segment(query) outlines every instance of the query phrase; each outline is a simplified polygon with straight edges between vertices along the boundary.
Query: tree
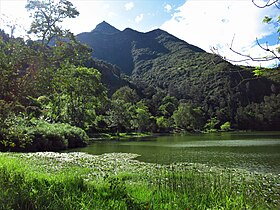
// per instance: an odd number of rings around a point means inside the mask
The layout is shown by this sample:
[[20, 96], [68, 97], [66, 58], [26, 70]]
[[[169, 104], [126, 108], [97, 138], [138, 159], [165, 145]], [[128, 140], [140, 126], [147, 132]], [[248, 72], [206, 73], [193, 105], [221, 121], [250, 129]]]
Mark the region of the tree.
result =
[[122, 100], [126, 102], [127, 103], [131, 103], [135, 104], [138, 100], [139, 102], [139, 96], [138, 96], [136, 91], [128, 86], [123, 86], [125, 87], [122, 87], [115, 91], [116, 92], [112, 95], [112, 99], [115, 100]]
[[84, 67], [77, 67], [71, 64], [66, 64], [65, 66], [57, 70], [53, 79], [52, 84], [52, 88], [54, 91], [45, 107], [49, 109], [48, 116], [50, 118], [54, 121], [65, 122], [79, 127], [86, 128], [94, 123], [96, 116], [96, 111], [106, 104], [107, 98], [105, 87], [101, 84], [101, 74], [95, 69], [88, 68]]
[[178, 104], [178, 100], [175, 97], [171, 96], [165, 96], [162, 100], [161, 106], [159, 108], [160, 113], [164, 115], [164, 116], [169, 118], [170, 117], [171, 117], [173, 113], [177, 108]]
[[134, 110], [132, 118], [132, 124], [134, 128], [136, 128], [139, 132], [143, 131], [148, 130], [148, 127], [149, 129], [151, 122], [150, 124], [151, 115], [148, 108], [144, 102], [141, 101], [137, 103]]
[[73, 37], [69, 30], [63, 30], [60, 24], [64, 19], [69, 18], [73, 18], [78, 17], [79, 13], [70, 1], [66, 0], [61, 0], [57, 3], [53, 0], [28, 0], [27, 3], [26, 8], [30, 13], [30, 15], [33, 19], [30, 30], [29, 29], [28, 33], [34, 33], [37, 37], [41, 39], [42, 43], [48, 44], [55, 37], [66, 37], [70, 38]]
[[207, 120], [207, 122], [204, 127], [204, 130], [207, 132], [214, 132], [212, 131], [216, 132], [217, 129], [220, 122], [216, 117], [214, 117], [212, 118]]
[[159, 116], [161, 117], [157, 117], [156, 120], [156, 124], [160, 132], [161, 131], [168, 131], [172, 129], [174, 123], [172, 118], [166, 118], [163, 116]]
[[0, 34], [0, 99], [8, 101], [16, 101], [23, 102], [27, 96], [34, 93], [36, 89], [34, 81], [36, 80], [37, 72], [33, 71], [31, 67], [31, 63], [33, 63], [35, 59], [36, 51], [26, 45], [23, 39], [19, 38], [12, 38], [7, 35], [4, 32]]
[[132, 110], [132, 104], [130, 103], [126, 103], [125, 101], [118, 99], [111, 101], [111, 106], [108, 112], [109, 118], [109, 123], [110, 127], [116, 128], [118, 133], [124, 129], [128, 130], [131, 129], [132, 113], [131, 108]]
[[252, 103], [248, 105], [245, 107], [239, 107], [237, 111], [236, 120], [240, 129], [244, 129], [265, 130], [279, 130], [280, 126], [280, 111], [279, 113], [280, 107], [280, 94], [277, 95], [273, 94], [272, 95], [264, 97], [264, 101], [261, 103]]
[[190, 104], [186, 103], [180, 103], [177, 110], [174, 113], [172, 117], [174, 119], [175, 125], [179, 128], [187, 130], [201, 130], [204, 123], [204, 118], [203, 113], [201, 108], [197, 107], [192, 107]]
[[226, 121], [228, 122], [226, 122], [220, 126], [220, 129], [223, 131], [229, 131], [231, 129], [231, 125], [230, 122]]

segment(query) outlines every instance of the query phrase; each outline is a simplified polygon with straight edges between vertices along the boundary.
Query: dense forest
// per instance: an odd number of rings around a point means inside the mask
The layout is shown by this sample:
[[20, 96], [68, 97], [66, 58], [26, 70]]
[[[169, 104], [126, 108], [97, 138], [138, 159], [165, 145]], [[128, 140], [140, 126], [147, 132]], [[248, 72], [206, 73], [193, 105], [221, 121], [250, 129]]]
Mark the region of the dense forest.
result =
[[[86, 145], [90, 136], [96, 133], [113, 132], [171, 132], [188, 131], [192, 132], [224, 130], [280, 130], [280, 85], [278, 76], [270, 76], [270, 72], [280, 71], [277, 69], [270, 69], [261, 77], [254, 76], [254, 68], [232, 65], [217, 55], [210, 54], [173, 36], [162, 30], [156, 30], [146, 33], [142, 33], [129, 29], [119, 31], [105, 22], [101, 23], [92, 32], [80, 34], [76, 37], [68, 31], [63, 31], [58, 28], [52, 29], [42, 23], [42, 16], [35, 16], [31, 29], [32, 33], [38, 35], [38, 40], [26, 40], [8, 35], [1, 29], [0, 34], [0, 150], [26, 151], [58, 150]], [[78, 13], [68, 1], [63, 1], [70, 9], [63, 11], [57, 10], [58, 17], [69, 17], [74, 18]], [[28, 9], [39, 13], [41, 8], [29, 1]]]
[[[187, 125], [181, 125], [180, 128], [192, 130], [198, 130], [205, 129], [204, 125], [208, 122], [216, 122], [214, 128], [218, 128], [225, 123], [230, 123], [232, 128], [237, 129], [272, 130], [279, 130], [279, 107], [272, 104], [277, 104], [277, 96], [279, 93], [279, 75], [273, 75], [280, 70], [274, 69], [266, 70], [266, 74], [261, 77], [254, 76], [254, 68], [234, 65], [224, 60], [217, 55], [208, 53], [201, 49], [175, 37], [159, 29], [146, 33], [137, 32], [131, 29], [126, 29], [122, 32], [105, 22], [101, 22], [93, 31], [77, 35], [78, 40], [94, 49], [92, 53], [93, 58], [101, 59], [120, 67], [121, 77], [133, 84], [134, 88], [141, 98], [144, 98], [153, 116], [160, 117], [168, 121], [180, 103], [186, 104], [190, 109], [198, 110], [202, 113], [200, 117], [196, 116], [194, 118], [200, 121], [199, 126]], [[165, 105], [163, 98], [167, 96], [175, 99], [167, 106], [173, 106], [168, 113], [165, 111], [161, 111]], [[268, 107], [271, 100], [271, 106], [266, 112], [264, 106]], [[272, 113], [271, 116], [264, 113]], [[253, 111], [254, 107], [259, 107]], [[186, 120], [189, 124], [191, 120]], [[122, 53], [117, 53], [121, 50]]]

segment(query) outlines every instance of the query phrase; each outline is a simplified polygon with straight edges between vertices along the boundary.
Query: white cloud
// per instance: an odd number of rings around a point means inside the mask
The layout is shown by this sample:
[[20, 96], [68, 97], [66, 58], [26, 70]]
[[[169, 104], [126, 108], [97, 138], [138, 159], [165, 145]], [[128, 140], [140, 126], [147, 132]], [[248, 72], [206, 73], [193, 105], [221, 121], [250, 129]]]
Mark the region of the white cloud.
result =
[[130, 3], [126, 3], [124, 6], [127, 11], [132, 10], [134, 7], [134, 3], [132, 2], [128, 2]]
[[[260, 39], [274, 32], [276, 30], [270, 25], [261, 23], [263, 18], [266, 15], [276, 16], [280, 11], [276, 8], [272, 7], [264, 9], [260, 9], [253, 5], [251, 1], [212, 1], [206, 0], [202, 1], [192, 0], [188, 0], [184, 5], [178, 8], [176, 13], [174, 13], [173, 17], [162, 25], [161, 28], [176, 36], [209, 52], [211, 47], [219, 48], [220, 54], [228, 58], [233, 58], [229, 48], [234, 37], [233, 47], [236, 51], [247, 54], [257, 49], [255, 42], [256, 38]], [[263, 51], [260, 50], [257, 52], [261, 53]]]
[[11, 35], [11, 29], [14, 25], [15, 27], [14, 34], [12, 35], [17, 36], [24, 36], [29, 28], [31, 23], [31, 21], [29, 18], [29, 14], [25, 8], [26, 1], [16, 0], [12, 1], [4, 0], [0, 0], [0, 28], [5, 30], [5, 32]]
[[[80, 14], [77, 18], [64, 20], [63, 25], [64, 28], [69, 29], [75, 34], [77, 34], [83, 32], [87, 32], [93, 30], [97, 24], [98, 24], [105, 20], [105, 21], [110, 23], [111, 25], [113, 21], [114, 20], [118, 18], [118, 14], [115, 12], [114, 7], [115, 6], [112, 1], [106, 1], [105, 5], [103, 1], [87, 1], [75, 0], [71, 0], [80, 13]], [[120, 5], [123, 6], [123, 4]]]
[[170, 4], [166, 4], [164, 7], [164, 8], [166, 12], [170, 12], [172, 10], [172, 6]]
[[141, 22], [143, 20], [144, 16], [144, 14], [138, 14], [140, 15], [136, 16], [135, 21], [137, 23]]
[[107, 16], [108, 18], [117, 17], [118, 16], [117, 13], [113, 12], [108, 12]]

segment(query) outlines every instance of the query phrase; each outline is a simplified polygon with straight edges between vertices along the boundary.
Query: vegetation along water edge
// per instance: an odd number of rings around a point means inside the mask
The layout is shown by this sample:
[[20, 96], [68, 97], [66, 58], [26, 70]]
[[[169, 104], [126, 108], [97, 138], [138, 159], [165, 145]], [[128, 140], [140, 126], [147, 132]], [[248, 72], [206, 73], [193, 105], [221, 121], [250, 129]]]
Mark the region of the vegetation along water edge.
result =
[[[76, 35], [61, 25], [64, 20], [78, 17], [80, 13], [70, 0], [27, 0], [25, 7], [33, 20], [27, 33], [18, 38], [15, 32], [18, 26], [9, 20], [5, 23], [10, 31], [0, 28], [0, 210], [23, 210], [116, 209], [226, 209], [230, 210], [251, 209], [280, 209], [280, 174], [259, 173], [233, 168], [226, 168], [185, 162], [168, 164], [147, 163], [136, 160], [137, 154], [125, 153], [114, 153], [97, 155], [75, 152], [59, 153], [63, 150], [87, 146], [92, 138], [127, 139], [159, 133], [231, 131], [235, 130], [280, 131], [280, 65], [268, 68], [234, 65], [218, 54], [213, 54], [176, 37], [166, 31], [158, 29], [143, 33], [129, 28], [122, 31], [105, 22], [100, 23], [90, 32], [84, 32]], [[266, 17], [264, 23], [270, 23], [274, 18]], [[272, 59], [279, 59], [275, 52], [265, 49], [274, 55]], [[279, 29], [279, 21], [273, 22], [275, 29]], [[278, 2], [273, 0], [272, 5]]]
[[204, 164], [176, 163], [167, 165], [141, 162], [136, 160], [137, 154], [119, 153], [114, 153], [99, 155], [92, 155], [78, 152], [70, 153], [40, 152], [36, 153], [0, 153], [0, 209], [103, 209], [263, 209], [280, 209], [280, 174], [254, 173], [245, 170], [216, 167], [210, 167]]

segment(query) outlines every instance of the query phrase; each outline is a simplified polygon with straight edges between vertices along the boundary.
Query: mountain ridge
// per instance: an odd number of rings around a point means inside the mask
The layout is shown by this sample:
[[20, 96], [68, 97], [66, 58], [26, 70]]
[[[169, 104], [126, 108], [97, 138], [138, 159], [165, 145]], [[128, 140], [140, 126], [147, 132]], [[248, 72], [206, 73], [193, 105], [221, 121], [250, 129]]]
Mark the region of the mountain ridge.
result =
[[[122, 31], [118, 31], [112, 34], [107, 33], [106, 27], [99, 27], [104, 28], [104, 32], [101, 30], [77, 35], [77, 40], [89, 46], [93, 49], [92, 57], [96, 59], [102, 60], [117, 66], [120, 70], [120, 75], [136, 87], [145, 97], [149, 101], [153, 101], [156, 95], [162, 91], [165, 95], [173, 96], [180, 100], [184, 100], [189, 103], [199, 106], [209, 118], [217, 117], [222, 122], [229, 121], [233, 123], [238, 123], [238, 112], [253, 103], [259, 104], [264, 102], [265, 97], [269, 97], [273, 94], [279, 94], [280, 87], [279, 83], [274, 82], [267, 78], [263, 77], [255, 78], [251, 68], [234, 65], [222, 59], [220, 56], [206, 52], [202, 49], [176, 37], [161, 29], [157, 29], [144, 33], [128, 28]], [[104, 25], [108, 26], [106, 22], [100, 25]]]
[[[197, 47], [177, 38], [174, 36], [160, 29], [156, 29], [145, 33], [134, 30], [130, 28], [127, 28], [122, 31], [119, 30], [107, 23], [108, 22], [103, 21], [102, 23], [98, 24], [96, 28], [90, 32], [81, 33], [77, 35], [77, 40], [87, 45], [93, 49], [92, 57], [98, 59], [103, 60], [116, 65], [127, 75], [131, 75], [135, 67], [138, 68], [134, 64], [133, 57], [132, 53], [138, 50], [142, 51], [140, 59], [158, 56], [169, 53], [171, 51], [167, 48], [171, 46], [165, 46], [164, 43], [169, 42], [175, 42], [180, 43], [189, 49], [189, 51], [200, 52], [205, 52], [205, 51]], [[114, 30], [114, 33], [108, 33], [108, 29], [110, 31]], [[116, 54], [118, 56], [116, 59]]]

